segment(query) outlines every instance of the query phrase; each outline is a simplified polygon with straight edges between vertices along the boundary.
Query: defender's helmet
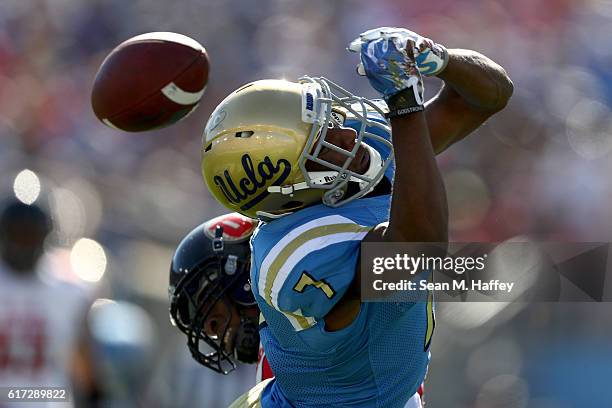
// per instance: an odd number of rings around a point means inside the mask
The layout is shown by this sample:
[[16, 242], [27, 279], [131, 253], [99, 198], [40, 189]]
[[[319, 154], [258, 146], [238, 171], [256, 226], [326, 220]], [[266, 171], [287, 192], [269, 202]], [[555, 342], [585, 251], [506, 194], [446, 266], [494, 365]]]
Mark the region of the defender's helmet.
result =
[[[248, 363], [256, 363], [259, 345], [259, 337], [256, 323], [242, 314], [245, 308], [257, 306], [249, 284], [250, 260], [249, 239], [256, 226], [255, 221], [236, 213], [232, 213], [215, 218], [200, 225], [190, 232], [181, 242], [177, 248], [171, 263], [169, 292], [170, 302], [170, 315], [172, 323], [188, 337], [188, 346], [195, 360], [214, 371], [227, 374], [236, 367], [235, 360]], [[231, 302], [239, 308], [241, 322], [232, 354], [226, 351], [226, 335], [231, 317], [228, 315], [225, 324], [225, 333], [219, 337], [206, 334], [204, 326], [210, 313], [218, 302]], [[227, 311], [232, 309], [227, 303]]]
[[[367, 111], [376, 111], [381, 115], [385, 114], [375, 102], [354, 95], [326, 79], [303, 77], [298, 83], [281, 80], [261, 80], [243, 86], [224, 99], [211, 115], [204, 132], [202, 151], [202, 172], [207, 185], [213, 196], [224, 206], [250, 217], [271, 218], [320, 202], [332, 206], [338, 206], [369, 193], [380, 180], [392, 159], [392, 155], [385, 160], [366, 143], [366, 139], [376, 139], [392, 148], [389, 141], [371, 132], [373, 126], [391, 132], [387, 124], [368, 119]], [[360, 123], [354, 148], [349, 152], [326, 141], [327, 128], [342, 125], [348, 114]], [[347, 169], [362, 144], [370, 153], [370, 167], [364, 175]], [[341, 166], [324, 160], [318, 156], [324, 147], [343, 154], [347, 158]], [[307, 171], [306, 161], [312, 161], [326, 167], [327, 171]], [[356, 183], [358, 193], [346, 194], [350, 182]]]

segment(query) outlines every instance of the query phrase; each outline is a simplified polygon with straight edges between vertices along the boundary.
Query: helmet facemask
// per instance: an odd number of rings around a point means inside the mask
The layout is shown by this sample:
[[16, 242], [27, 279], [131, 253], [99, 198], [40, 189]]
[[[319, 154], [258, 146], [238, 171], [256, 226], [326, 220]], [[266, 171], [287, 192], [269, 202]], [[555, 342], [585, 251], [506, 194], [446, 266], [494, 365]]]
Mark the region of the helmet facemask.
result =
[[[323, 194], [322, 201], [325, 205], [336, 207], [346, 204], [371, 192], [381, 179], [393, 159], [393, 149], [390, 141], [371, 132], [372, 128], [379, 128], [390, 134], [390, 127], [386, 124], [368, 118], [367, 112], [373, 110], [384, 117], [384, 111], [373, 101], [354, 95], [338, 85], [324, 78], [314, 78], [306, 76], [299, 79], [303, 86], [302, 99], [302, 120], [313, 125], [298, 162], [304, 181], [296, 184], [269, 187], [268, 192], [291, 195], [296, 191], [312, 188], [328, 190]], [[360, 122], [353, 148], [349, 151], [335, 145], [326, 140], [328, 129], [343, 125], [344, 114], [339, 112], [350, 113], [352, 117]], [[367, 149], [370, 156], [370, 164], [368, 169], [363, 175], [348, 169], [361, 146]], [[342, 165], [331, 163], [319, 157], [323, 147], [347, 156]], [[390, 156], [383, 160], [378, 151], [366, 143], [367, 139], [376, 140], [387, 145], [390, 151]], [[308, 171], [306, 167], [307, 160], [314, 162], [330, 170], [324, 171]], [[345, 197], [349, 182], [358, 184], [357, 192]], [[274, 215], [262, 212], [257, 214], [269, 217]]]
[[[242, 304], [239, 300], [232, 297], [232, 289], [238, 285], [244, 285], [244, 275], [241, 270], [248, 269], [248, 265], [236, 265], [239, 269], [229, 276], [223, 270], [229, 263], [220, 256], [216, 259], [213, 259], [188, 273], [177, 284], [171, 299], [170, 313], [173, 321], [176, 325], [188, 338], [188, 347], [194, 359], [203, 365], [219, 373], [227, 374], [236, 368], [236, 361], [251, 363], [255, 362], [252, 356], [256, 358], [259, 345], [259, 339], [257, 330], [251, 330], [255, 323], [243, 313], [246, 308], [255, 304]], [[204, 328], [211, 313], [217, 305], [221, 301], [227, 312], [223, 321], [217, 323], [222, 327], [222, 332], [218, 335], [209, 335]], [[236, 304], [240, 315], [241, 322], [234, 339], [229, 339], [228, 334], [232, 317], [232, 303]], [[235, 339], [235, 344], [231, 344], [233, 352], [227, 352], [227, 342]], [[246, 340], [244, 334], [245, 330], [247, 334]]]

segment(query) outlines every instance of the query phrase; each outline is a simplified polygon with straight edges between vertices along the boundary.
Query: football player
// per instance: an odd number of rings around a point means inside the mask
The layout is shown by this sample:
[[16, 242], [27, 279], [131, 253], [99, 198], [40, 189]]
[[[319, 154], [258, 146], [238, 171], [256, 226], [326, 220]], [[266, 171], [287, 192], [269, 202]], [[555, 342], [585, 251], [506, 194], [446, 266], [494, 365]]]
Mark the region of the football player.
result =
[[272, 377], [269, 366], [259, 346], [258, 323], [259, 310], [252, 293], [249, 279], [250, 259], [249, 240], [256, 226], [256, 221], [235, 213], [217, 217], [196, 227], [181, 241], [174, 254], [170, 268], [170, 314], [172, 323], [187, 336], [189, 350], [196, 361], [217, 372], [228, 374], [236, 367], [236, 362], [249, 363], [258, 362], [257, 381]]
[[[252, 236], [252, 291], [266, 321], [260, 327], [261, 341], [276, 378], [264, 381], [237, 400], [232, 406], [293, 407], [345, 406], [358, 407], [421, 407], [418, 391], [427, 371], [434, 320], [431, 297], [425, 302], [360, 302], [360, 242], [447, 242], [448, 216], [445, 191], [434, 156], [469, 134], [506, 105], [514, 88], [506, 72], [496, 63], [475, 51], [447, 48], [408, 30], [384, 27], [365, 32], [349, 46], [360, 55], [359, 71], [384, 98], [384, 104], [356, 96], [325, 78], [304, 77], [297, 83], [278, 80], [255, 81], [234, 91], [213, 111], [203, 134], [202, 171], [210, 192], [227, 208], [263, 220]], [[436, 76], [444, 82], [440, 93], [425, 103], [422, 75]]]
[[[12, 198], [4, 204], [0, 215], [0, 386], [5, 387], [61, 387], [74, 395], [66, 395], [66, 402], [41, 402], [24, 405], [40, 407], [72, 407], [75, 400], [94, 408], [103, 402], [102, 388], [95, 377], [95, 365], [92, 358], [90, 338], [86, 323], [86, 316], [91, 304], [91, 297], [81, 287], [60, 279], [49, 269], [50, 265], [40, 261], [44, 251], [44, 241], [52, 229], [51, 220], [44, 208], [36, 204], [27, 204]], [[0, 407], [24, 406], [23, 401], [1, 401]]]

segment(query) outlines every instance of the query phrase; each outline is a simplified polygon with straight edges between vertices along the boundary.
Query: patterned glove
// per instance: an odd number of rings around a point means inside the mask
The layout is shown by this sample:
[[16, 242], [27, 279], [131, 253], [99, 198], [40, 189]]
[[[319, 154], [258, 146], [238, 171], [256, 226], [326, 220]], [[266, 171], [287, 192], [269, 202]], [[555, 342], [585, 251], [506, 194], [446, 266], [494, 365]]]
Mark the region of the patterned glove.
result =
[[[443, 71], [448, 62], [448, 53], [445, 47], [440, 44], [436, 44], [431, 40], [407, 29], [390, 27], [380, 27], [363, 32], [359, 37], [350, 43], [348, 49], [354, 52], [359, 52], [363, 44], [379, 38], [393, 38], [399, 48], [405, 49], [408, 42], [410, 41], [414, 48], [415, 61], [421, 74], [427, 76], [433, 76], [438, 74]], [[363, 63], [360, 63], [358, 67], [358, 73], [366, 76]]]
[[414, 59], [413, 45], [409, 39], [403, 44], [399, 38], [386, 38], [382, 36], [376, 39], [360, 41], [360, 59], [363, 70], [373, 88], [382, 94], [389, 108], [388, 118], [410, 114], [424, 110], [424, 88], [422, 78]]
[[383, 98], [387, 101], [394, 95], [408, 88], [412, 88], [414, 91], [415, 99], [419, 105], [423, 105], [423, 83], [412, 54], [412, 47], [404, 48], [391, 38], [379, 38], [362, 43], [361, 48], [360, 57], [364, 72], [373, 88], [382, 94]]

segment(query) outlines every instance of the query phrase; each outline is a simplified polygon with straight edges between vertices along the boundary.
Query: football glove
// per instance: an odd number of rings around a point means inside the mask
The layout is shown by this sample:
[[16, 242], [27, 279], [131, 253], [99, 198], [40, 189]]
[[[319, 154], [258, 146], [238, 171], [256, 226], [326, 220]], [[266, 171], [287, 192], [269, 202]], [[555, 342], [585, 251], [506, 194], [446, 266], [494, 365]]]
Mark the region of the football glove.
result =
[[[398, 46], [398, 48], [405, 48], [409, 40], [414, 48], [414, 57], [419, 71], [422, 75], [429, 76], [433, 76], [438, 74], [443, 71], [448, 62], [448, 53], [446, 49], [443, 45], [435, 43], [431, 40], [407, 29], [390, 27], [381, 27], [369, 30], [363, 33], [357, 38], [350, 43], [348, 49], [354, 52], [359, 52], [363, 44], [379, 38], [393, 38]], [[358, 64], [358, 73], [366, 76], [363, 63]]]
[[[416, 112], [423, 109], [424, 102], [423, 98], [424, 88], [422, 78], [415, 61], [412, 41], [408, 38], [404, 43], [402, 38], [381, 36], [371, 40], [360, 41], [360, 58], [362, 68], [372, 87], [382, 94], [390, 109], [390, 114], [394, 114], [397, 109], [391, 107], [391, 102], [402, 100], [401, 106], [402, 114]], [[396, 96], [402, 94], [399, 100]], [[395, 108], [401, 107], [393, 104]]]

